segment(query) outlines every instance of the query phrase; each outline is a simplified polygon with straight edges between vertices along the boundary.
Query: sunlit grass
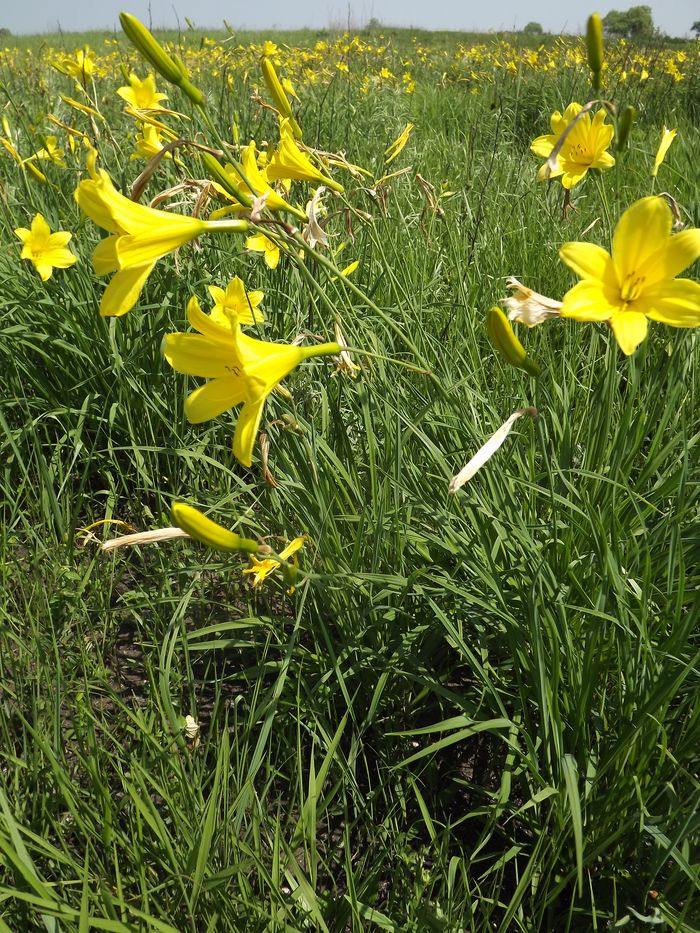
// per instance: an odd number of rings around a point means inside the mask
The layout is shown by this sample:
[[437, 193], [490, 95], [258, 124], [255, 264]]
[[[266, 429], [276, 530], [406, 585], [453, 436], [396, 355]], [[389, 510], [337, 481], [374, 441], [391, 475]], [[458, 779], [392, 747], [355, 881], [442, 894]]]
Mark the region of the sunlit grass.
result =
[[[101, 287], [88, 262], [99, 234], [79, 213], [72, 194], [85, 160], [79, 148], [65, 169], [43, 164], [50, 184], [39, 187], [0, 150], [2, 232], [0, 326], [0, 495], [3, 501], [0, 573], [0, 919], [3, 929], [206, 930], [586, 930], [657, 923], [678, 931], [698, 928], [700, 502], [698, 334], [657, 326], [633, 359], [623, 359], [607, 329], [559, 320], [520, 335], [546, 371], [538, 382], [495, 357], [482, 323], [511, 274], [546, 295], [561, 296], [575, 279], [556, 258], [560, 243], [585, 236], [606, 246], [621, 210], [651, 190], [650, 174], [662, 124], [679, 129], [657, 183], [676, 197], [688, 223], [700, 225], [696, 50], [682, 82], [669, 75], [615, 84], [615, 100], [636, 105], [640, 118], [616, 168], [574, 190], [574, 210], [562, 221], [560, 185], [538, 185], [530, 140], [548, 130], [549, 112], [590, 94], [585, 67], [493, 69], [490, 82], [441, 74], [456, 47], [421, 36], [426, 62], [407, 35], [395, 37], [387, 56], [410, 59], [417, 89], [407, 94], [401, 79], [362, 90], [362, 69], [374, 80], [385, 53], [367, 52], [352, 62], [357, 76], [297, 85], [307, 138], [380, 175], [410, 166], [381, 189], [343, 174], [352, 204], [373, 216], [332, 218], [333, 248], [346, 241], [339, 263], [361, 260], [353, 279], [383, 314], [309, 262], [324, 296], [287, 257], [273, 272], [235, 236], [186, 248], [154, 269], [137, 308], [118, 321], [98, 317]], [[338, 313], [349, 345], [373, 352], [356, 381], [313, 361], [285, 382], [293, 397], [271, 396], [265, 415], [274, 487], [232, 457], [233, 416], [191, 427], [183, 417], [187, 380], [169, 370], [159, 351], [163, 334], [183, 329], [186, 300], [237, 275], [265, 292], [266, 334], [288, 342], [302, 332], [333, 340], [332, 313]], [[254, 592], [240, 574], [245, 562], [180, 540], [106, 555], [75, 532], [99, 518], [120, 519], [141, 530], [167, 525], [172, 500], [185, 498], [236, 531], [280, 545], [305, 532], [301, 583], [290, 599], [281, 580]], [[88, 118], [67, 111], [58, 94], [76, 95], [70, 80], [49, 70], [39, 47], [31, 70], [13, 74], [11, 57], [1, 65], [9, 121], [28, 153], [49, 109], [92, 135]], [[197, 79], [209, 95], [218, 130], [228, 140], [235, 119], [242, 142], [275, 138], [273, 117], [250, 98], [257, 52], [247, 52], [251, 76], [212, 70], [210, 48], [204, 45]], [[122, 83], [117, 58], [96, 82], [101, 156], [115, 181], [128, 188], [144, 165], [130, 162], [133, 129], [113, 91]], [[54, 229], [72, 230], [79, 263], [45, 283], [20, 258], [14, 231], [40, 210]], [[453, 498], [447, 482], [514, 408], [536, 406], [539, 418], [521, 420], [496, 458]], [[416, 125], [404, 152], [385, 170], [381, 155], [409, 120]], [[385, 358], [416, 361], [386, 317], [408, 336], [432, 374], [400, 368]], [[181, 179], [171, 162], [149, 183], [147, 198]], [[445, 218], [431, 211], [415, 173], [435, 185]], [[202, 725], [198, 747], [182, 731], [187, 713]], [[99, 539], [119, 533], [109, 525], [94, 530]], [[187, 103], [169, 88], [175, 110]]]

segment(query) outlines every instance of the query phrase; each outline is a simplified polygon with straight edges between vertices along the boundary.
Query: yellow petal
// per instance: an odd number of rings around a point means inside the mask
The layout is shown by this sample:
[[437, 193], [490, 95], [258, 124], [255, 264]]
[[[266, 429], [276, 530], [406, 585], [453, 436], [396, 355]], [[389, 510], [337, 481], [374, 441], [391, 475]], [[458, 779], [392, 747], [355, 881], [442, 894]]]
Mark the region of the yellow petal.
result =
[[558, 139], [558, 136], [552, 135], [543, 135], [537, 138], [530, 144], [530, 149], [534, 154], [543, 158], [548, 158], [552, 151]]
[[107, 275], [119, 269], [116, 250], [117, 235], [113, 234], [100, 241], [93, 253], [92, 261], [94, 270], [97, 275]]
[[154, 266], [154, 263], [147, 263], [142, 266], [134, 267], [116, 273], [108, 285], [102, 297], [100, 305], [100, 316], [120, 316], [131, 310], [138, 300], [141, 291]]
[[187, 304], [187, 317], [191, 327], [209, 339], [224, 345], [230, 354], [233, 342], [230, 322], [226, 319], [220, 321], [203, 312], [196, 297], [193, 296]]
[[602, 283], [596, 280], [583, 280], [567, 292], [564, 297], [560, 313], [562, 317], [568, 317], [583, 321], [608, 321], [618, 309], [611, 303], [610, 296], [606, 294]]
[[198, 388], [189, 395], [185, 404], [185, 415], [190, 423], [200, 423], [217, 417], [224, 412], [242, 403], [246, 395], [245, 384], [242, 376], [238, 378], [217, 378]]
[[116, 244], [116, 251], [119, 265], [122, 269], [159, 259], [193, 239], [206, 229], [205, 223], [194, 218], [182, 218], [186, 223], [154, 225], [147, 233], [120, 236]]
[[687, 279], [676, 279], [661, 283], [654, 289], [645, 290], [640, 299], [634, 302], [634, 308], [652, 319], [676, 327], [691, 327], [700, 326], [700, 283]]
[[623, 353], [630, 356], [646, 337], [648, 329], [648, 322], [644, 314], [632, 311], [619, 311], [612, 316], [610, 324], [616, 339]]
[[234, 348], [232, 343], [228, 346], [197, 334], [172, 333], [165, 336], [163, 343], [163, 354], [172, 367], [183, 374], [199, 376], [206, 378], [226, 378], [237, 377], [242, 374], [242, 367], [236, 357]]
[[563, 262], [567, 265], [582, 279], [595, 279], [602, 282], [610, 275], [615, 276], [610, 255], [601, 247], [593, 243], [581, 242], [569, 242], [562, 245], [559, 251], [559, 255]]
[[627, 279], [645, 274], [647, 285], [656, 280], [662, 272], [658, 263], [650, 264], [651, 258], [657, 253], [657, 258], [661, 258], [660, 251], [666, 248], [671, 231], [672, 223], [671, 210], [664, 198], [657, 196], [643, 198], [634, 203], [622, 214], [614, 233], [612, 247], [612, 256], [619, 282], [622, 288]]
[[257, 402], [247, 402], [243, 405], [237, 421], [233, 442], [233, 452], [241, 464], [247, 467], [252, 465], [252, 454], [266, 397], [262, 396]]
[[663, 264], [663, 278], [673, 278], [694, 262], [700, 257], [700, 229], [693, 228], [671, 236], [665, 250], [665, 255], [660, 260]]

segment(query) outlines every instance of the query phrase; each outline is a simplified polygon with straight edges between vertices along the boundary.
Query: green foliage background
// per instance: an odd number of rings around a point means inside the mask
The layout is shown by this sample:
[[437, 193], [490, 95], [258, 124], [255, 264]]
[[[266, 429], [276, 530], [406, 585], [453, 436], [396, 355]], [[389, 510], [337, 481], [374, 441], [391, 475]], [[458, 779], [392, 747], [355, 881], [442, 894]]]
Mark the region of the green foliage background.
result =
[[[636, 106], [640, 119], [616, 168], [575, 189], [575, 210], [561, 220], [561, 187], [538, 185], [529, 140], [547, 130], [550, 112], [589, 95], [586, 69], [523, 70], [490, 83], [442, 77], [430, 64], [416, 64], [414, 95], [390, 88], [364, 95], [342, 77], [300, 91], [307, 139], [383, 175], [382, 152], [409, 119], [417, 128], [391, 169], [412, 168], [389, 183], [385, 214], [364, 183], [348, 181], [349, 201], [374, 217], [357, 222], [342, 259], [361, 259], [354, 281], [411, 337], [439, 380], [372, 358], [355, 383], [314, 362], [286, 381], [293, 397], [272, 399], [265, 413], [276, 489], [234, 463], [230, 451], [233, 417], [193, 428], [183, 420], [186, 380], [166, 368], [158, 350], [164, 332], [183, 328], [186, 299], [236, 275], [262, 290], [274, 339], [316, 332], [332, 340], [332, 313], [339, 313], [349, 344], [415, 363], [402, 340], [340, 284], [309, 265], [323, 296], [290, 259], [271, 273], [234, 238], [207, 240], [157, 264], [138, 309], [118, 321], [98, 318], [99, 284], [88, 262], [98, 234], [73, 203], [80, 162], [45, 167], [51, 186], [37, 187], [1, 155], [0, 440], [0, 929], [5, 930], [571, 930], [699, 927], [699, 792], [700, 382], [698, 334], [655, 326], [635, 357], [622, 359], [606, 329], [571, 322], [549, 323], [522, 336], [546, 371], [537, 383], [500, 362], [486, 341], [482, 320], [512, 274], [544, 294], [560, 297], [573, 280], [556, 256], [560, 243], [585, 236], [606, 246], [621, 210], [651, 190], [650, 170], [663, 123], [679, 131], [657, 181], [679, 201], [685, 221], [700, 226], [698, 74], [606, 88], [619, 104]], [[312, 575], [290, 600], [273, 581], [254, 594], [241, 578], [242, 563], [184, 541], [107, 554], [76, 545], [75, 531], [96, 519], [119, 518], [143, 530], [168, 524], [174, 497], [196, 503], [228, 526], [281, 541], [308, 532], [302, 567]], [[32, 67], [3, 58], [4, 114], [29, 137], [71, 82], [50, 71], [38, 40]], [[80, 263], [44, 284], [19, 257], [13, 232], [40, 210], [54, 229], [72, 229]], [[252, 101], [248, 83], [199, 74], [224, 135], [236, 110], [242, 141], [275, 137], [273, 117]], [[99, 79], [102, 165], [126, 188], [137, 174], [115, 88], [123, 82], [116, 73]], [[536, 405], [540, 418], [522, 421], [492, 462], [453, 499], [447, 481], [515, 407]], [[446, 191], [444, 221], [426, 209], [415, 172]], [[201, 721], [201, 745], [189, 749], [182, 730], [186, 713]], [[413, 47], [408, 34], [392, 36], [398, 68]], [[149, 185], [149, 196], [179, 179], [172, 164]], [[335, 245], [349, 237], [340, 215], [329, 222]]]

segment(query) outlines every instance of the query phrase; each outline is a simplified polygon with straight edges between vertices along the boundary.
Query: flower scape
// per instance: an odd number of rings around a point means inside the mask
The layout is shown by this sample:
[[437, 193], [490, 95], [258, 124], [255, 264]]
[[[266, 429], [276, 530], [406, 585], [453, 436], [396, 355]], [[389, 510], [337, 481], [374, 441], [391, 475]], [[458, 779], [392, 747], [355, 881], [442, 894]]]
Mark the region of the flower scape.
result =
[[432, 33], [369, 22], [365, 28], [253, 34], [231, 25], [204, 31], [189, 17], [176, 32], [154, 31], [126, 10], [115, 33], [2, 38], [0, 53], [1, 355], [4, 393], [0, 404], [0, 750], [1, 930], [504, 931], [699, 929], [700, 617], [700, 309], [699, 42], [664, 36], [640, 7], [589, 17], [581, 35], [549, 35], [533, 21], [520, 33]]

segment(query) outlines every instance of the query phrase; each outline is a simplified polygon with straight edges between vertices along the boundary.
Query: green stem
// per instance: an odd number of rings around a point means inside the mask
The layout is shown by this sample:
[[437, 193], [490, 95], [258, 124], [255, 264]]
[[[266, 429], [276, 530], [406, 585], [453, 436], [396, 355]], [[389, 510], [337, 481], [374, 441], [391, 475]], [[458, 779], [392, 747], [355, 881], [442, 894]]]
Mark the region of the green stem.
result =
[[304, 359], [329, 355], [339, 355], [343, 348], [338, 343], [334, 342], [325, 343], [301, 348], [302, 350]]

